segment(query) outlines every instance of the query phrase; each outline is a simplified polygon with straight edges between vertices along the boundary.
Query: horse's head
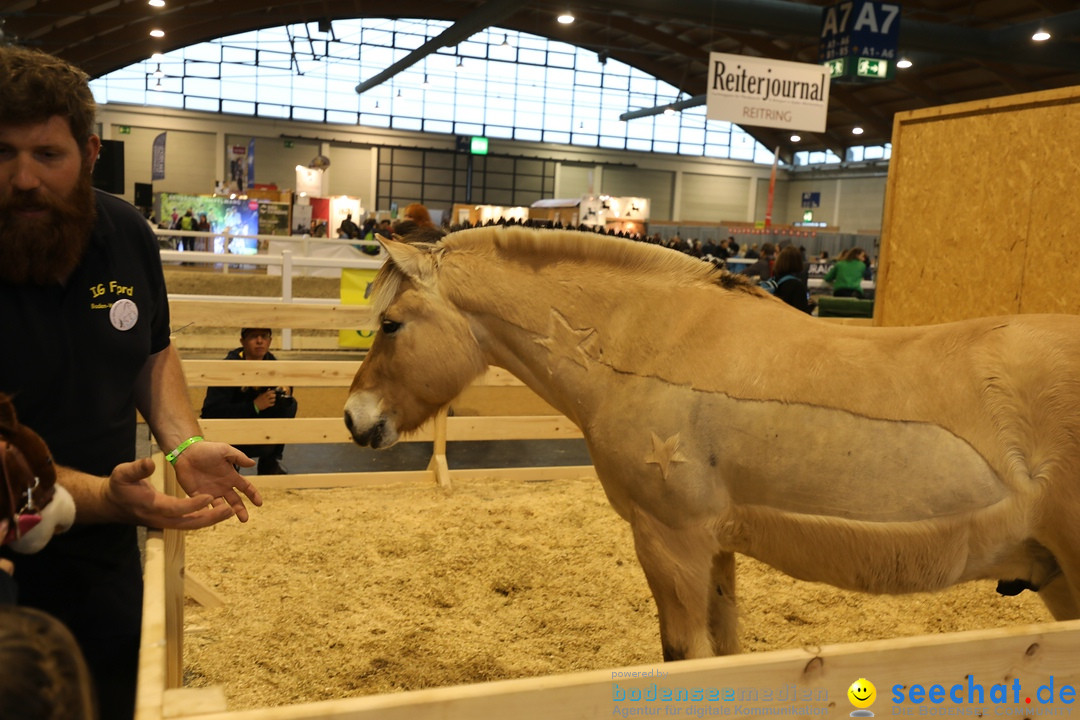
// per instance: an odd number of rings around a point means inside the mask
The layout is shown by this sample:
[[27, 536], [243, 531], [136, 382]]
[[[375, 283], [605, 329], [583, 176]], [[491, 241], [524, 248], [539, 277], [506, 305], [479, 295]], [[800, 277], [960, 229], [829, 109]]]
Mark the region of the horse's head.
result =
[[448, 301], [438, 284], [438, 269], [442, 251], [440, 246], [383, 241], [390, 256], [374, 282], [373, 309], [380, 326], [369, 351], [352, 383], [344, 412], [345, 422], [357, 444], [377, 448], [392, 446], [401, 434], [415, 429], [458, 395], [486, 366], [479, 344], [465, 316]]
[[7, 396], [0, 395], [0, 521], [7, 520], [8, 528], [6, 535], [0, 538], [0, 544], [10, 544], [17, 552], [30, 553], [39, 551], [55, 533], [67, 529], [74, 521], [74, 503], [66, 490], [56, 484], [56, 474], [50, 451], [42, 438], [34, 431], [18, 422], [14, 407]]

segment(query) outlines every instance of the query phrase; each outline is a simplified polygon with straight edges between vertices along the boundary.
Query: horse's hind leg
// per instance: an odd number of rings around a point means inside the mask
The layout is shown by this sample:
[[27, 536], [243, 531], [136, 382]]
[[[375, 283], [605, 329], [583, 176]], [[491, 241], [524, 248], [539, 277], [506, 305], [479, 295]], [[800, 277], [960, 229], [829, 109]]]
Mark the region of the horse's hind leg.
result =
[[664, 660], [675, 660], [735, 653], [739, 651], [737, 632], [737, 612], [735, 602], [734, 554], [720, 550], [713, 535], [701, 527], [672, 529], [642, 511], [636, 511], [631, 519], [637, 553], [658, 608]]

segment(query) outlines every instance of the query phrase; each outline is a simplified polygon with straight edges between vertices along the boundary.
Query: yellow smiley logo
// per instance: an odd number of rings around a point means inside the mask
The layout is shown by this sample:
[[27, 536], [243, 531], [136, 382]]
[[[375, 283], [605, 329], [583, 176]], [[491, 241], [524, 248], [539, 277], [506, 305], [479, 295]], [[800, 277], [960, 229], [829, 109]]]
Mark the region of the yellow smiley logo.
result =
[[847, 694], [850, 702], [857, 708], [868, 708], [876, 701], [876, 688], [872, 683], [864, 678], [860, 678], [852, 683], [848, 690]]

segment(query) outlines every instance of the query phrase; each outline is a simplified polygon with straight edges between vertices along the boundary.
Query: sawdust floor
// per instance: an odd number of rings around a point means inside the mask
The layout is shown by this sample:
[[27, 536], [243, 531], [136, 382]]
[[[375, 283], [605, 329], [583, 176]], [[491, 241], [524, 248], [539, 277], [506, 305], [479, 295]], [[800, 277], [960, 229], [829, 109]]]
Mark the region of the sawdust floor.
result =
[[[227, 606], [209, 610], [188, 602], [185, 611], [185, 685], [224, 685], [230, 711], [466, 683], [661, 662], [656, 610], [634, 553], [628, 526], [612, 511], [595, 479], [530, 483], [491, 479], [458, 482], [449, 493], [435, 487], [403, 484], [361, 489], [270, 491], [247, 525], [230, 522], [187, 535], [187, 568], [225, 597]], [[749, 652], [1042, 622], [1051, 618], [1032, 592], [1008, 599], [997, 595], [992, 582], [973, 583], [933, 595], [876, 598], [794, 580], [740, 556], [738, 574], [742, 645]]]

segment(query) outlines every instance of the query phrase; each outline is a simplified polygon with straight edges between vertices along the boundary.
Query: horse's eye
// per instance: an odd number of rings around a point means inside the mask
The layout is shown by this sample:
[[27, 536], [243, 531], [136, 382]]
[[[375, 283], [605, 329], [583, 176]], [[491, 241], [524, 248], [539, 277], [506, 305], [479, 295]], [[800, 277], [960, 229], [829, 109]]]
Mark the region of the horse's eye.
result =
[[384, 333], [389, 334], [393, 334], [399, 330], [401, 326], [400, 322], [384, 319], [381, 323], [381, 328]]

